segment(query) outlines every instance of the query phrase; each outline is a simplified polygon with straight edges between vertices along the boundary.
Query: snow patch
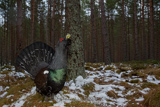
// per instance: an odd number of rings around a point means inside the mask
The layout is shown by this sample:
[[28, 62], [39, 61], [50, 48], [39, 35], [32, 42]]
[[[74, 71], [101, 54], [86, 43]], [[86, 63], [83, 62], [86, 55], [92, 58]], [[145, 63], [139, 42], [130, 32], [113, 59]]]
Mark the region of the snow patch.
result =
[[143, 101], [144, 100], [143, 96], [141, 98], [140, 96], [137, 100], [136, 98], [135, 101]]
[[0, 88], [0, 92], [3, 91], [3, 87], [1, 85]]
[[147, 80], [149, 82], [156, 84], [160, 84], [160, 80], [157, 80], [154, 75], [148, 75]]
[[10, 105], [12, 106], [19, 107], [23, 106], [23, 105], [25, 102], [25, 100], [28, 96], [36, 94], [36, 87], [33, 87], [31, 90], [31, 92], [25, 94], [20, 98], [18, 98], [20, 99], [15, 102]]
[[21, 78], [21, 77], [25, 77], [25, 74], [21, 72], [20, 72], [13, 71], [9, 73], [9, 76], [15, 76]]
[[9, 92], [4, 92], [1, 96], [0, 94], [0, 98], [2, 98]]
[[15, 95], [9, 95], [5, 98], [9, 98], [13, 96]]

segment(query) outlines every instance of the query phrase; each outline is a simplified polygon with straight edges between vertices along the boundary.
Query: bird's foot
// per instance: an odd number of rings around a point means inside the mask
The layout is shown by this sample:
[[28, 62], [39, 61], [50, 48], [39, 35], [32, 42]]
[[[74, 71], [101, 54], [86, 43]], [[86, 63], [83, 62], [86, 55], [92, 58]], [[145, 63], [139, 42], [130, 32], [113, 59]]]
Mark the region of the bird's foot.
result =
[[54, 93], [52, 93], [51, 98], [51, 100], [54, 100]]
[[48, 101], [48, 97], [47, 96], [43, 96], [43, 103], [44, 101], [47, 102]]

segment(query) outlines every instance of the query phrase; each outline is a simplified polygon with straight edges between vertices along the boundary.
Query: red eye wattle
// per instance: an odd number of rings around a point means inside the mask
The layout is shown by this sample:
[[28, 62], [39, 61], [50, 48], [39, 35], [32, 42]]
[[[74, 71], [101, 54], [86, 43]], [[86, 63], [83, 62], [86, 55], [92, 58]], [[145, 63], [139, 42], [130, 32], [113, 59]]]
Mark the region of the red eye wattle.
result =
[[61, 37], [60, 42], [64, 40], [64, 38], [62, 38]]

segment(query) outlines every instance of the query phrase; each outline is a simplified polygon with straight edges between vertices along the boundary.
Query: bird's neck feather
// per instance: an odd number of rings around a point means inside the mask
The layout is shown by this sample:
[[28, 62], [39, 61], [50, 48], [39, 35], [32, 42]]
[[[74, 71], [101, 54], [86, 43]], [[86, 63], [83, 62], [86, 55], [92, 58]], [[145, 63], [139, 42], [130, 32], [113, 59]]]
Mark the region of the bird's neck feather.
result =
[[66, 51], [60, 50], [56, 50], [55, 56], [54, 56], [53, 60], [49, 66], [49, 68], [55, 70], [65, 68], [67, 67], [67, 55]]

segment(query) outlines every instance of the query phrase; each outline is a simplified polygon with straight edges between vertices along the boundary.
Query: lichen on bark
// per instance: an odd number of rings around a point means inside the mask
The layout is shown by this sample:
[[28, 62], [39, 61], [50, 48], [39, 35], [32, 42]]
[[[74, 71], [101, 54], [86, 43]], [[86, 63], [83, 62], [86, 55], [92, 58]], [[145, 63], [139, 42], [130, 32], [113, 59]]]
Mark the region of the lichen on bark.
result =
[[80, 10], [80, 0], [67, 0], [67, 13], [65, 14], [69, 14], [67, 16], [67, 27], [68, 27], [66, 32], [70, 33], [71, 35], [72, 44], [71, 45], [68, 51], [68, 65], [67, 63], [68, 69], [67, 67], [68, 76], [67, 76], [69, 80], [75, 80], [76, 77], [80, 75], [84, 77], [85, 77], [84, 62], [84, 53], [82, 37], [81, 31], [81, 27]]

